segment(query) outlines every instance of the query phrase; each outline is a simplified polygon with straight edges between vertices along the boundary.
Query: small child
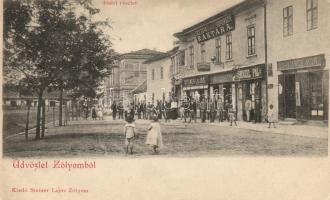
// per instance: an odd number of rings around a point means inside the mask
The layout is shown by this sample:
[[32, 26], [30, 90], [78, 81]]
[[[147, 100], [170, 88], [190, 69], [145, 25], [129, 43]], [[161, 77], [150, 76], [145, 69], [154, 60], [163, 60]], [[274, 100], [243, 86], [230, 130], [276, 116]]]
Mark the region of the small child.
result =
[[162, 137], [159, 121], [158, 123], [158, 116], [154, 114], [153, 116], [152, 114], [152, 121], [148, 129], [148, 133], [146, 139], [146, 144], [152, 146], [154, 153], [154, 154], [159, 153], [159, 150], [157, 150], [163, 146]]
[[276, 128], [275, 125], [275, 114], [273, 109], [273, 105], [271, 104], [268, 111], [267, 115], [267, 119], [269, 124], [268, 128], [272, 127], [271, 126], [271, 123], [273, 123], [273, 127]]
[[230, 121], [230, 125], [231, 127], [233, 122], [234, 122], [236, 127], [237, 125], [235, 114], [235, 111], [232, 107], [232, 105], [228, 110], [228, 116]]
[[127, 120], [127, 124], [124, 127], [125, 140], [126, 150], [126, 154], [133, 154], [133, 147], [134, 141], [137, 136], [136, 130], [133, 118], [129, 117]]
[[99, 108], [97, 112], [97, 117], [98, 115], [99, 120], [104, 120], [103, 115], [103, 113], [102, 108]]

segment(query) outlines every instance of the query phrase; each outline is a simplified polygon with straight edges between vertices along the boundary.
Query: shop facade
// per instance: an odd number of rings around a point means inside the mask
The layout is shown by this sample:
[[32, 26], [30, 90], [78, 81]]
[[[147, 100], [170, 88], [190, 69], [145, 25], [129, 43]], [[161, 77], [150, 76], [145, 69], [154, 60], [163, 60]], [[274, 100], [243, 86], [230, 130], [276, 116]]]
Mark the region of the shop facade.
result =
[[209, 99], [209, 76], [207, 75], [203, 75], [199, 76], [191, 77], [183, 79], [182, 83], [183, 89], [183, 99], [186, 100], [194, 100], [198, 102], [200, 102], [203, 98], [208, 99]]
[[245, 104], [247, 100], [251, 100], [251, 114], [248, 121], [260, 122], [264, 120], [266, 111], [266, 91], [265, 68], [265, 64], [260, 64], [258, 65], [250, 66], [241, 68], [236, 72], [230, 71], [222, 73], [215, 74], [210, 76], [210, 95], [214, 101], [218, 101], [220, 99], [225, 104], [231, 104], [237, 112], [237, 119], [247, 121]]
[[223, 103], [233, 107], [237, 111], [237, 120], [245, 120], [244, 108], [245, 100], [250, 99], [258, 111], [257, 118], [258, 123], [265, 120], [267, 106], [265, 73], [265, 48], [264, 25], [264, 1], [260, 0], [253, 0], [249, 1], [244, 1], [203, 21], [185, 29], [173, 35], [179, 39], [179, 51], [183, 52], [183, 64], [180, 68], [179, 72], [182, 78], [182, 89], [183, 93], [182, 97], [189, 97], [199, 101], [203, 98], [207, 98], [208, 102], [218, 103], [220, 99]]
[[267, 90], [266, 85], [265, 68], [265, 64], [260, 64], [256, 65], [239, 68], [236, 72], [232, 70], [219, 73], [215, 73], [186, 78], [183, 79], [183, 99], [188, 100], [192, 100], [199, 102], [203, 99], [216, 104], [219, 100], [224, 103], [224, 109], [227, 105], [231, 105], [237, 112], [237, 119], [247, 121], [245, 104], [247, 100], [251, 100], [251, 110], [249, 118], [249, 121], [257, 122], [261, 122], [265, 120], [267, 106], [266, 95]]
[[[269, 28], [267, 29], [268, 49], [268, 105], [273, 105], [279, 120], [296, 121], [315, 124], [328, 124], [328, 118], [329, 70], [328, 64], [330, 59], [329, 48], [329, 35], [324, 33], [330, 33], [330, 28], [328, 20], [330, 16], [330, 5], [327, 1], [319, 0], [304, 0], [298, 1], [283, 0], [279, 1], [267, 1], [267, 23]], [[310, 18], [312, 12], [314, 17]], [[275, 29], [271, 27], [280, 27]]]
[[282, 61], [277, 62], [278, 70], [281, 72], [278, 77], [279, 89], [278, 102], [279, 100], [279, 117], [282, 119], [291, 118], [299, 120], [315, 120], [328, 121], [328, 101], [329, 79], [329, 70], [325, 68], [325, 56], [324, 54]]

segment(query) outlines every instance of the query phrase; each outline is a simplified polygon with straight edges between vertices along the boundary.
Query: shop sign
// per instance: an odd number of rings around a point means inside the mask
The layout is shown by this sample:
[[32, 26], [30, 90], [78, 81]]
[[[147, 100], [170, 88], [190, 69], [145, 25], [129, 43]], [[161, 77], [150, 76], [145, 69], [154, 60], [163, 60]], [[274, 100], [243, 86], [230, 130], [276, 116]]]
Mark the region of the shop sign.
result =
[[262, 64], [263, 65], [258, 65], [251, 68], [243, 69], [236, 72], [238, 73], [229, 72], [218, 74], [211, 76], [210, 81], [211, 84], [216, 84], [232, 82], [244, 80], [262, 78], [264, 75], [264, 65]]
[[229, 16], [224, 17], [214, 22], [203, 27], [195, 32], [195, 35], [198, 42], [199, 43], [203, 42], [222, 35], [235, 29], [235, 20], [233, 15], [229, 15]]
[[211, 84], [219, 84], [223, 83], [232, 82], [233, 80], [233, 74], [231, 73], [220, 73], [222, 74], [218, 74], [211, 76], [210, 81]]
[[186, 86], [204, 85], [207, 85], [209, 81], [208, 78], [208, 76], [198, 76], [200, 77], [196, 77], [185, 79], [183, 81], [183, 85]]
[[279, 70], [288, 70], [306, 68], [321, 66], [324, 66], [325, 62], [325, 59], [323, 53], [322, 55], [318, 55], [309, 57], [302, 58], [289, 60], [283, 61], [278, 62], [277, 65]]
[[198, 63], [197, 66], [197, 70], [200, 71], [210, 71], [210, 63]]
[[240, 80], [250, 79], [261, 78], [263, 77], [263, 70], [262, 66], [257, 66], [252, 68], [246, 69], [245, 69], [238, 71], [238, 75]]

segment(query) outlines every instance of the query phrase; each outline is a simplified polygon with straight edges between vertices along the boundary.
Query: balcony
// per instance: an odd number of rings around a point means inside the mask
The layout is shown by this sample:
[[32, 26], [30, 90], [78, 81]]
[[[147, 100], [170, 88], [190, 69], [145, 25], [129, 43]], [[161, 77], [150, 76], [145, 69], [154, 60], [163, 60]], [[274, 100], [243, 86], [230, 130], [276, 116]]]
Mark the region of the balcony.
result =
[[200, 71], [210, 71], [211, 65], [211, 63], [207, 62], [208, 63], [205, 62], [203, 63], [197, 63], [197, 70]]

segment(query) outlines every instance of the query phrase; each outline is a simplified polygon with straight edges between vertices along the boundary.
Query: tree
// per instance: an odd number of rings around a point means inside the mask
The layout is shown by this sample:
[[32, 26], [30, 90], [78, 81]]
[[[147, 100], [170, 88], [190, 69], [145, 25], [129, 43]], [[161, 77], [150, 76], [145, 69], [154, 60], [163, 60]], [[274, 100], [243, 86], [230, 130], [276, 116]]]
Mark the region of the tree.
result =
[[97, 13], [98, 9], [93, 8], [90, 0], [80, 0], [75, 2], [75, 6], [80, 5], [88, 11], [89, 15], [89, 19], [83, 15], [77, 17], [72, 8], [72, 3], [67, 0], [46, 1], [44, 0], [15, 0], [11, 1], [5, 1], [4, 8], [4, 18], [6, 22], [4, 25], [5, 47], [4, 51], [5, 57], [5, 76], [9, 79], [15, 76], [15, 81], [21, 90], [27, 88], [30, 93], [36, 93], [38, 96], [38, 101], [36, 135], [36, 139], [40, 139], [40, 120], [41, 104], [45, 90], [87, 88], [92, 88], [97, 86], [102, 78], [108, 74], [111, 61], [111, 44], [99, 27], [102, 25], [107, 25], [107, 22], [92, 22], [91, 16]]

